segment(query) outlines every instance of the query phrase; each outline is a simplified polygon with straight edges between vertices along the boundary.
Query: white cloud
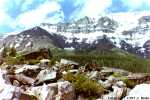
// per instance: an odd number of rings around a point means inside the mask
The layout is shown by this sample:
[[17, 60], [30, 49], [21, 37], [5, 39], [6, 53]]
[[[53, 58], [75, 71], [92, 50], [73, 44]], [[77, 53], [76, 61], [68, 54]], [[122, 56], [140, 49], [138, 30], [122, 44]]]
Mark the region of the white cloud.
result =
[[51, 17], [47, 17], [43, 22], [48, 23], [54, 23], [55, 24], [59, 22], [63, 22], [64, 20], [64, 16], [65, 18], [63, 11], [60, 10], [60, 11], [55, 14]]
[[[15, 28], [17, 27], [21, 27], [19, 26], [26, 28], [32, 27], [36, 25], [38, 25], [43, 22], [45, 22], [45, 20], [56, 22], [59, 20], [59, 21], [63, 19], [64, 16], [61, 10], [61, 7], [59, 3], [55, 1], [47, 1], [43, 4], [42, 4], [37, 8], [33, 10], [31, 10], [27, 12], [23, 13], [19, 15], [14, 23], [12, 23], [12, 26], [15, 26]], [[53, 13], [55, 14], [49, 18], [48, 19], [47, 15], [50, 14]]]
[[0, 5], [0, 9], [1, 9], [5, 8], [5, 4], [6, 4], [8, 0], [1, 0], [0, 3], [1, 1]]
[[84, 0], [82, 1], [76, 0], [79, 1], [75, 4], [78, 5], [83, 4], [83, 7], [77, 9], [73, 14], [71, 18], [71, 19], [75, 17], [76, 18], [80, 18], [85, 16], [94, 17], [104, 14], [105, 14], [107, 8], [112, 4], [112, 0]]
[[3, 11], [0, 10], [0, 25], [6, 25], [10, 23], [8, 22], [11, 22], [13, 20], [8, 14]]
[[[14, 6], [19, 6], [22, 5], [22, 9], [26, 9], [27, 8], [32, 4], [34, 0], [1, 0], [0, 7], [0, 26], [4, 26], [5, 25], [15, 30], [21, 30], [18, 28], [25, 28], [25, 29], [33, 27], [42, 23], [43, 22], [56, 23], [62, 21], [64, 18], [64, 14], [61, 7], [60, 2], [60, 0], [45, 0], [45, 1], [41, 0], [38, 1], [43, 2], [41, 1], [45, 2], [43, 3], [42, 3], [37, 7], [36, 8], [29, 11], [23, 12], [20, 13], [16, 18], [12, 18], [7, 11]], [[49, 14], [52, 14], [52, 16], [48, 17]], [[14, 2], [14, 5], [13, 4], [12, 2]], [[21, 4], [22, 3], [24, 4]]]
[[[27, 9], [28, 9], [29, 5], [30, 7], [31, 5], [32, 4], [34, 0], [26, 0], [23, 4], [21, 10], [23, 11]], [[17, 1], [18, 0], [16, 0], [16, 1]]]
[[12, 22], [12, 18], [6, 13], [7, 9], [5, 6], [8, 2], [8, 0], [1, 0], [0, 7], [0, 25], [5, 25], [9, 23], [11, 20]]
[[121, 0], [123, 3], [124, 4], [128, 7], [129, 7], [130, 11], [132, 11], [140, 8], [146, 5], [149, 5], [150, 7], [150, 0]]

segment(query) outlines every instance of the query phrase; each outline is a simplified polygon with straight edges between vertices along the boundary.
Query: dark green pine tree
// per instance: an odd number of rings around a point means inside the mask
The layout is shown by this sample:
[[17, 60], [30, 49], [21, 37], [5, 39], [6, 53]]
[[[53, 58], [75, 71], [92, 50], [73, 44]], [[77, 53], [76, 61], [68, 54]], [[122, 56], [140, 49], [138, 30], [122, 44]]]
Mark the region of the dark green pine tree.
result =
[[10, 48], [9, 55], [9, 56], [14, 57], [16, 56], [16, 49], [17, 48], [14, 47]]

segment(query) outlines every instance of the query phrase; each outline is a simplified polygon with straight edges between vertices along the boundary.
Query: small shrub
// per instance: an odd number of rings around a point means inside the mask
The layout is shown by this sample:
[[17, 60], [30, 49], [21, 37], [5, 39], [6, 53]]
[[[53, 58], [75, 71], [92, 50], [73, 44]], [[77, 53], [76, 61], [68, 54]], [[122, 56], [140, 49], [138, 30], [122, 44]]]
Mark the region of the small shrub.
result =
[[73, 74], [68, 72], [67, 74], [63, 76], [63, 80], [64, 79], [72, 83], [76, 81], [76, 79], [74, 78], [76, 78], [74, 74], [73, 76]]
[[55, 65], [56, 64], [56, 60], [54, 59], [50, 59], [49, 63], [47, 64], [50, 66]]
[[29, 60], [26, 62], [30, 65], [34, 65], [40, 62], [39, 60]]
[[123, 77], [120, 73], [114, 72], [112, 75], [112, 76], [117, 77]]
[[9, 56], [14, 57], [16, 56], [17, 52], [15, 48], [16, 47], [13, 47], [9, 49]]
[[100, 97], [104, 92], [105, 91], [103, 87], [95, 81], [88, 79], [85, 75], [81, 74], [74, 75], [70, 73], [69, 73], [63, 77], [64, 79], [72, 83], [75, 88], [75, 91], [78, 96], [79, 94], [85, 96], [83, 97], [91, 98], [91, 97], [93, 98]]
[[126, 79], [123, 80], [123, 81], [126, 85], [126, 86], [130, 88], [134, 88], [137, 84], [135, 81], [131, 80], [130, 80], [126, 78]]

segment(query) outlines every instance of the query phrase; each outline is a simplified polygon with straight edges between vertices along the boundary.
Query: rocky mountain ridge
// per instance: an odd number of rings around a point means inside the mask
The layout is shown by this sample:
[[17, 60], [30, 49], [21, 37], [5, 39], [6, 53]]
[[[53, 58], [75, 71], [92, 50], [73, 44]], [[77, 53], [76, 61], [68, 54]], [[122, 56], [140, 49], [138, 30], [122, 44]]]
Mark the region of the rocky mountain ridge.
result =
[[100, 17], [96, 19], [87, 17], [87, 16], [76, 21], [66, 23], [62, 23], [54, 24], [44, 23], [37, 27], [21, 32], [20, 34], [6, 37], [0, 44], [0, 47], [2, 51], [4, 45], [11, 47], [13, 46], [17, 48], [18, 51], [26, 51], [31, 50], [32, 46], [34, 47], [32, 48], [40, 48], [44, 47], [68, 49], [73, 49], [78, 51], [83, 50], [109, 50], [115, 47], [115, 48], [119, 48], [129, 52], [132, 53], [139, 55], [143, 57], [148, 58], [150, 57], [150, 14], [148, 13], [142, 13], [138, 14], [128, 13], [127, 14], [123, 13], [124, 14], [117, 14], [105, 16], [100, 16]]
[[[132, 53], [145, 57], [149, 57], [149, 47], [150, 31], [150, 18], [149, 14], [142, 14], [136, 18], [137, 15], [131, 14], [124, 15], [124, 17], [123, 16], [121, 13], [120, 15], [116, 14], [118, 15], [107, 16], [103, 16], [96, 20], [88, 17], [85, 17], [74, 22], [70, 23], [60, 23], [56, 25], [53, 25], [44, 23], [40, 26], [44, 29], [50, 32], [55, 32], [58, 34], [65, 35], [63, 36], [67, 37], [67, 43], [72, 43], [77, 42], [78, 46], [75, 47], [79, 47], [84, 43], [89, 45], [90, 44], [95, 47], [92, 48], [96, 49], [97, 45], [101, 42], [105, 48], [105, 43], [102, 43], [103, 38], [104, 39], [108, 40], [111, 45], [111, 47], [115, 47], [120, 48], [129, 52]], [[131, 18], [133, 18], [128, 20], [128, 15], [130, 19]], [[74, 49], [78, 49], [74, 47], [73, 45]], [[124, 21], [122, 21], [123, 19], [124, 18]], [[70, 45], [71, 48], [72, 45]], [[135, 19], [134, 17], [135, 15]]]

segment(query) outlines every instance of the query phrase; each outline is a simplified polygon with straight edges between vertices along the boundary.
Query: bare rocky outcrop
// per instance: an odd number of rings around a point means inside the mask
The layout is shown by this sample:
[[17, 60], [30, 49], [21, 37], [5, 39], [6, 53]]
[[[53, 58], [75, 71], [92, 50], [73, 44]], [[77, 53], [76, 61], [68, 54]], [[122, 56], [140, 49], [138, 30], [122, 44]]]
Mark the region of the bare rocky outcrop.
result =
[[[19, 65], [7, 66], [3, 67], [3, 71], [1, 68], [0, 71], [0, 97], [4, 97], [1, 99], [16, 100], [89, 100], [89, 98], [93, 98], [99, 100], [105, 100], [109, 99], [116, 100], [125, 99], [131, 96], [134, 92], [131, 91], [145, 91], [138, 87], [140, 87], [150, 89], [149, 86], [149, 78], [150, 76], [148, 74], [140, 73], [132, 73], [124, 70], [113, 68], [101, 67], [96, 65], [90, 64], [84, 66], [80, 66], [76, 63], [72, 61], [66, 60], [61, 61], [61, 63], [57, 62], [55, 65], [49, 66], [46, 64], [50, 61], [47, 59], [43, 59], [42, 61], [41, 59], [41, 64], [31, 65]], [[80, 89], [86, 93], [91, 91], [94, 91], [98, 89], [96, 88], [100, 88], [103, 90], [98, 90], [99, 92], [97, 92], [99, 96], [95, 96], [95, 95], [91, 93], [90, 97], [86, 96], [86, 94], [80, 92]], [[145, 85], [139, 85], [137, 84], [148, 83]], [[76, 80], [81, 81], [81, 83], [75, 82]], [[44, 67], [40, 65], [43, 63]], [[82, 94], [78, 94], [77, 91], [81, 93]], [[146, 96], [143, 94], [139, 96]], [[76, 78], [77, 74], [79, 79]], [[78, 66], [76, 67], [72, 66], [74, 65]], [[9, 73], [11, 69], [12, 73]], [[64, 78], [66, 74], [67, 75], [66, 78]], [[85, 88], [87, 84], [88, 88]], [[34, 76], [35, 72], [37, 74]], [[85, 79], [87, 81], [84, 83]], [[84, 87], [80, 87], [80, 85], [82, 86]], [[86, 85], [82, 85], [85, 84], [86, 82]], [[76, 86], [77, 83], [77, 88]], [[83, 90], [85, 89], [86, 91]]]

